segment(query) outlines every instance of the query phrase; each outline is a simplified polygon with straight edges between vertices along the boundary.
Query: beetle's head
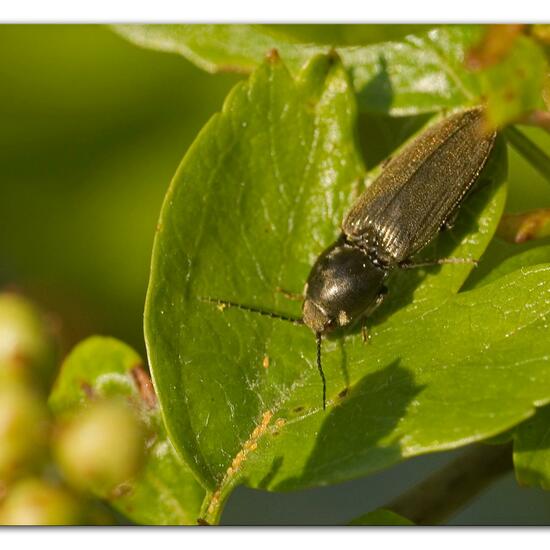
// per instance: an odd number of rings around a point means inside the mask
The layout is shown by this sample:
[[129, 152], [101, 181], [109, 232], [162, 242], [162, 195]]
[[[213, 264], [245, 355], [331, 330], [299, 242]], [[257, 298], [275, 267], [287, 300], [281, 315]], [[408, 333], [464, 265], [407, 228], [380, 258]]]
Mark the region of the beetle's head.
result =
[[321, 254], [315, 263], [307, 280], [303, 308], [303, 322], [317, 334], [324, 334], [334, 329], [344, 327], [353, 323], [366, 313], [375, 303], [382, 290], [386, 271], [374, 263], [364, 251], [357, 247], [348, 244], [342, 236], [339, 240]]

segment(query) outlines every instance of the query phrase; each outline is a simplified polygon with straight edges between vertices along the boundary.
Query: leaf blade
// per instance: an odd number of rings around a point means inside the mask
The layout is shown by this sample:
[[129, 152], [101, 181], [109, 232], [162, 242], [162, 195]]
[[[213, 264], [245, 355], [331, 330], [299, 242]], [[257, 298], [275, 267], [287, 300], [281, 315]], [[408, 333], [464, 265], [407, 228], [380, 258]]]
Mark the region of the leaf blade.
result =
[[[165, 201], [160, 226], [169, 228], [165, 234], [162, 229], [155, 242], [153, 268], [146, 308], [146, 337], [154, 376], [161, 400], [183, 382], [180, 372], [168, 373], [171, 356], [165, 352], [175, 345], [185, 347], [184, 327], [193, 310], [212, 313], [213, 307], [196, 299], [202, 296], [231, 300], [246, 295], [249, 304], [267, 304], [289, 315], [298, 315], [297, 304], [289, 303], [275, 291], [277, 287], [297, 280], [300, 288], [313, 257], [311, 242], [319, 250], [334, 237], [348, 199], [342, 192], [333, 197], [331, 190], [335, 184], [343, 188], [360, 175], [363, 169], [355, 148], [353, 135], [354, 103], [343, 68], [334, 59], [323, 57], [314, 61], [298, 82], [294, 82], [280, 61], [270, 60], [255, 73], [248, 85], [238, 86], [227, 100], [222, 114], [211, 120], [182, 163]], [[210, 390], [224, 403], [228, 391], [238, 393], [248, 384], [260, 383], [247, 367], [223, 375]], [[235, 398], [229, 402], [238, 402], [248, 420], [247, 426], [237, 428], [238, 434], [225, 433], [228, 442], [221, 442], [236, 453], [235, 440], [246, 440], [254, 428], [254, 420], [260, 410], [258, 398], [251, 392], [245, 401]], [[213, 488], [222, 471], [212, 474], [206, 464], [200, 464], [200, 451], [189, 437], [179, 436], [183, 448], [187, 447], [188, 460], [195, 460], [196, 473]], [[239, 335], [232, 330], [216, 346], [224, 357], [243, 355]], [[200, 431], [209, 414], [196, 419], [196, 427], [184, 419], [189, 418], [182, 410], [177, 423], [188, 422], [183, 431], [190, 434]], [[197, 208], [203, 212], [194, 236], [179, 220], [196, 218]], [[311, 172], [312, 158], [327, 148], [333, 152]], [[214, 169], [195, 163], [202, 158], [224, 159], [224, 164], [216, 163]], [[262, 318], [255, 340], [265, 340], [270, 329]], [[228, 270], [229, 281], [221, 277], [217, 265], [235, 265], [234, 273]], [[309, 234], [308, 243], [289, 238], [298, 229]], [[188, 384], [201, 386], [193, 372], [182, 370]], [[231, 406], [226, 406], [218, 421], [226, 422], [226, 415], [235, 414]], [[169, 324], [179, 328], [167, 331], [163, 318], [164, 312], [170, 317]], [[220, 318], [215, 315], [209, 321], [218, 333]], [[320, 227], [309, 220], [320, 216], [326, 221]], [[185, 326], [189, 333], [203, 332], [203, 328]], [[228, 217], [226, 207], [229, 203], [236, 216]], [[197, 346], [195, 357], [210, 348]], [[261, 181], [261, 188], [255, 189], [254, 181]], [[246, 195], [240, 183], [246, 182]]]
[[[397, 40], [361, 46], [343, 46], [336, 49], [350, 73], [361, 110], [374, 113], [388, 113], [395, 116], [418, 114], [453, 108], [473, 103], [479, 98], [479, 88], [476, 77], [464, 67], [465, 52], [481, 38], [481, 27], [473, 25], [447, 25]], [[312, 56], [329, 52], [333, 45], [298, 42], [291, 40], [283, 33], [273, 33], [271, 29], [260, 25], [117, 25], [112, 28], [122, 36], [137, 45], [181, 54], [200, 67], [211, 72], [228, 70], [247, 74], [258, 66], [271, 49], [277, 49], [294, 75], [298, 74]]]
[[[157, 388], [173, 438], [210, 492], [202, 510], [215, 522], [227, 493], [238, 483], [279, 491], [344, 480], [371, 472], [409, 456], [459, 446], [494, 435], [514, 425], [533, 413], [534, 395], [525, 395], [508, 414], [495, 414], [496, 392], [487, 397], [479, 392], [495, 373], [490, 354], [479, 348], [466, 363], [468, 372], [482, 363], [489, 379], [469, 381], [449, 354], [453, 350], [460, 359], [477, 341], [487, 315], [497, 323], [492, 299], [479, 310], [474, 329], [458, 338], [451, 324], [469, 321], [481, 294], [456, 294], [469, 270], [456, 277], [449, 268], [433, 276], [424, 296], [373, 327], [372, 345], [364, 347], [357, 335], [324, 343], [324, 362], [329, 384], [329, 415], [336, 414], [337, 429], [324, 435], [319, 382], [314, 361], [316, 344], [308, 330], [235, 308], [220, 311], [199, 297], [220, 298], [298, 317], [299, 309], [274, 290], [284, 283], [293, 292], [300, 288], [317, 254], [336, 237], [338, 224], [352, 199], [353, 180], [363, 171], [354, 142], [353, 94], [343, 70], [334, 59], [318, 58], [295, 82], [274, 57], [232, 92], [222, 111], [205, 128], [180, 167], [165, 201], [156, 242], [146, 313], [146, 338]], [[448, 251], [449, 255], [464, 245], [475, 258], [480, 256], [493, 234], [505, 199], [505, 188], [499, 185], [506, 156], [496, 155], [492, 174], [495, 184], [469, 199], [479, 207], [462, 212], [464, 232]], [[468, 416], [463, 394], [484, 402], [486, 422], [479, 427], [475, 414]], [[421, 416], [407, 415], [408, 406], [432, 387]], [[446, 389], [445, 422], [432, 422], [440, 414], [435, 396], [441, 388]], [[364, 418], [351, 440], [333, 438], [355, 424], [354, 418]], [[447, 385], [448, 371], [461, 375], [462, 385]], [[435, 339], [443, 366], [430, 354], [434, 349], [426, 334]], [[378, 399], [372, 396], [390, 385], [396, 388]], [[426, 342], [424, 354], [409, 342]], [[452, 341], [452, 347], [441, 341], [441, 331]], [[346, 407], [350, 392], [355, 392], [351, 408]], [[365, 429], [376, 412], [377, 424]], [[482, 343], [491, 342], [491, 335], [483, 333]], [[505, 376], [501, 377], [504, 390], [510, 390]], [[406, 433], [396, 428], [401, 421]], [[405, 369], [398, 360], [410, 363]], [[300, 203], [299, 213], [291, 209]]]

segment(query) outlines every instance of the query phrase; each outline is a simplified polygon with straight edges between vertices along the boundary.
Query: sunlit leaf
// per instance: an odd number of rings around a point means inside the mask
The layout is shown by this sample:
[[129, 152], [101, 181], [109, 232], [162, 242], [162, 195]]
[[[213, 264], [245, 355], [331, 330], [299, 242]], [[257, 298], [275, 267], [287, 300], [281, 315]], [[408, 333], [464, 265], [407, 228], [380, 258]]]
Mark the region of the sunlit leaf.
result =
[[523, 268], [543, 264], [550, 263], [550, 245], [545, 245], [532, 248], [510, 256], [505, 259], [481, 278], [475, 282], [475, 286], [479, 286], [493, 282], [504, 276], [512, 273]]
[[[541, 267], [514, 274], [476, 291], [455, 295], [473, 266], [467, 264], [449, 265], [420, 272], [402, 271], [390, 283], [388, 306], [374, 320], [368, 346], [357, 333], [324, 341], [323, 360], [328, 382], [328, 408], [321, 411], [321, 385], [315, 365], [315, 341], [309, 329], [235, 308], [221, 310], [207, 300], [217, 298], [299, 317], [301, 305], [288, 300], [277, 288], [299, 293], [316, 256], [337, 236], [340, 221], [357, 192], [357, 178], [363, 173], [354, 142], [354, 98], [342, 66], [330, 58], [317, 58], [295, 82], [277, 58], [272, 58], [229, 96], [222, 113], [209, 122], [182, 163], [165, 200], [154, 249], [152, 272], [146, 308], [146, 338], [154, 377], [171, 437], [210, 492], [202, 514], [216, 522], [222, 501], [236, 484], [280, 490], [331, 483], [367, 474], [411, 455], [452, 448], [492, 436], [522, 421], [550, 397], [542, 381], [548, 374], [543, 364], [548, 345], [539, 337], [547, 307], [548, 268]], [[498, 147], [477, 189], [463, 207], [454, 227], [429, 248], [432, 257], [480, 257], [494, 232], [505, 197], [503, 185], [504, 148]]]
[[[399, 41], [386, 42], [364, 46], [351, 46], [337, 47], [336, 51], [350, 72], [361, 110], [378, 113], [390, 113], [394, 115], [417, 114], [473, 103], [480, 95], [476, 79], [464, 66], [465, 53], [481, 38], [480, 26], [445, 26], [405, 37]], [[333, 48], [327, 44], [301, 43], [289, 38], [284, 32], [274, 33], [272, 28], [259, 25], [118, 25], [113, 28], [128, 40], [142, 46], [181, 54], [204, 69], [212, 72], [221, 71], [251, 72], [273, 47], [277, 50], [293, 74], [297, 73], [313, 55], [327, 52]]]

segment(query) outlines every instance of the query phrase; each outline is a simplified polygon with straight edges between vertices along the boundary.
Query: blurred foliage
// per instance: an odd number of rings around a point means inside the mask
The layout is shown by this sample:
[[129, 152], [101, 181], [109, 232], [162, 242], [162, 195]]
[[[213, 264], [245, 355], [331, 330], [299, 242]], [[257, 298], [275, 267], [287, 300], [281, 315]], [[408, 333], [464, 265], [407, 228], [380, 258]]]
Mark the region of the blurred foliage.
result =
[[45, 403], [34, 390], [19, 382], [3, 380], [0, 389], [0, 480], [5, 483], [10, 482], [24, 474], [40, 468], [42, 462], [46, 457], [46, 452], [49, 430], [49, 418]]
[[218, 108], [236, 77], [208, 75], [177, 56], [165, 56], [137, 49], [112, 33], [108, 28], [97, 26], [2, 26], [0, 30], [0, 120], [0, 287], [9, 284], [26, 291], [60, 318], [69, 344], [94, 331], [119, 336], [143, 351], [142, 314], [153, 237], [162, 198], [183, 153], [207, 118]]
[[99, 400], [84, 408], [60, 429], [55, 444], [56, 461], [67, 479], [76, 487], [93, 492], [104, 498], [109, 498], [120, 491], [119, 487], [139, 475], [144, 460], [145, 448], [145, 432], [136, 410], [120, 399]]
[[81, 501], [72, 493], [58, 484], [36, 478], [29, 478], [16, 485], [8, 495], [0, 508], [0, 525], [78, 525], [87, 523], [85, 503]]
[[[135, 522], [145, 524], [194, 524], [199, 514], [199, 509], [204, 497], [204, 490], [194, 479], [188, 466], [180, 459], [167, 436], [151, 381], [139, 356], [128, 346], [112, 338], [91, 337], [78, 344], [70, 353], [63, 365], [49, 400], [50, 406], [60, 423], [61, 429], [54, 446], [61, 469], [76, 486], [88, 488], [96, 495], [107, 500], [116, 509]], [[138, 445], [139, 435], [136, 431], [135, 420], [130, 413], [138, 413], [146, 439], [143, 457]], [[130, 424], [130, 429], [108, 423], [104, 407], [116, 409], [108, 415], [113, 423], [117, 416], [122, 416], [120, 423]], [[92, 428], [102, 432], [92, 441], [77, 441]], [[110, 480], [111, 490], [97, 484], [97, 477]], [[126, 399], [132, 410], [120, 410], [120, 398]], [[124, 461], [119, 455], [128, 454], [129, 448], [134, 450]], [[142, 458], [141, 468], [137, 468], [137, 458]], [[110, 459], [104, 453], [115, 454]]]
[[14, 293], [1, 293], [0, 298], [0, 382], [10, 379], [17, 379], [24, 382], [28, 382], [41, 391], [48, 391], [57, 371], [59, 357], [57, 340], [59, 336], [55, 330], [55, 323], [27, 300]]

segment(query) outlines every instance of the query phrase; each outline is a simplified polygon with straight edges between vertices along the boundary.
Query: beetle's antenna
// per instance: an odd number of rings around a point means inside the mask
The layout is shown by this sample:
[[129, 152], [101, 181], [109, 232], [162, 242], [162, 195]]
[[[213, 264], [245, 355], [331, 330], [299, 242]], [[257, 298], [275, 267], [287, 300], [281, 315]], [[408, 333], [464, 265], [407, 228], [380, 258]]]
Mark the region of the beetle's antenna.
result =
[[302, 319], [297, 317], [293, 317], [262, 309], [254, 306], [250, 306], [231, 301], [208, 297], [199, 297], [199, 300], [210, 303], [215, 304], [221, 308], [230, 307], [236, 308], [241, 310], [259, 314], [271, 318], [290, 322], [296, 325], [303, 325], [304, 323]]
[[323, 388], [323, 410], [327, 409], [326, 408], [326, 381], [324, 373], [322, 367], [321, 357], [322, 337], [321, 333], [317, 332], [316, 334], [317, 352], [317, 366], [321, 377]]

